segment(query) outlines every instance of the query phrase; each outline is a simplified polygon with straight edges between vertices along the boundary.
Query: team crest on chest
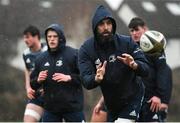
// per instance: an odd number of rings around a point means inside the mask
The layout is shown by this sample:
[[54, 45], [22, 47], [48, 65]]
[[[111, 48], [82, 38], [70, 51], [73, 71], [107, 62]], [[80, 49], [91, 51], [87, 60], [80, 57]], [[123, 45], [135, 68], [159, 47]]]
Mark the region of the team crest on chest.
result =
[[63, 64], [62, 60], [58, 60], [56, 63], [56, 66], [60, 66], [59, 67], [63, 65]]
[[109, 62], [115, 62], [116, 61], [116, 57], [115, 54], [113, 54], [109, 56]]

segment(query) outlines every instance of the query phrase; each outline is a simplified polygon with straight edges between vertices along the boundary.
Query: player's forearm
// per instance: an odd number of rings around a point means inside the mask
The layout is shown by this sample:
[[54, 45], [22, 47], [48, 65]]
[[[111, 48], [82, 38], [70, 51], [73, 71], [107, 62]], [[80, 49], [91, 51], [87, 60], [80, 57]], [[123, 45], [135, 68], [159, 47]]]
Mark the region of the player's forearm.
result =
[[25, 72], [25, 87], [26, 89], [30, 87], [30, 80], [29, 73], [26, 69]]
[[104, 97], [102, 95], [98, 103], [102, 105], [104, 104]]

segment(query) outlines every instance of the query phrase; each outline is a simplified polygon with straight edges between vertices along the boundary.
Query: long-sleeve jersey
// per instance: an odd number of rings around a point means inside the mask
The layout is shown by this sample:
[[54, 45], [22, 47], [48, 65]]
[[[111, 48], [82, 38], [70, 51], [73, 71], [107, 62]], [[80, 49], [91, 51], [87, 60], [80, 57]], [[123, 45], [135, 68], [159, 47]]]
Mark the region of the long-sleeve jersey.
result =
[[170, 100], [172, 89], [172, 72], [170, 68], [167, 64], [166, 62], [166, 58], [164, 53], [161, 53], [161, 55], [155, 56], [146, 54], [146, 58], [148, 59], [150, 67], [150, 73], [148, 77], [143, 78], [143, 81], [145, 85], [145, 98], [146, 98], [150, 99], [152, 96], [156, 96], [160, 98], [162, 103], [164, 103], [168, 104]]

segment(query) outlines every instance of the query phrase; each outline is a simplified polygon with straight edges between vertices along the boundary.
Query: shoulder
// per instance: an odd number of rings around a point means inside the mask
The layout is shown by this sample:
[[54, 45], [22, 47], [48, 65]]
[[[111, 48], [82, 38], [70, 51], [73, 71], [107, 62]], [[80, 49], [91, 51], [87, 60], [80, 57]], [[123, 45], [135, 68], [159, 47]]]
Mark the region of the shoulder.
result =
[[130, 36], [124, 35], [116, 34], [116, 36], [118, 40], [118, 41], [127, 42], [125, 43], [132, 42], [132, 38]]
[[81, 48], [89, 48], [93, 46], [94, 44], [94, 37], [91, 37], [87, 39], [81, 46]]
[[25, 49], [23, 52], [24, 57], [25, 56], [29, 54], [31, 54], [31, 52], [29, 48]]
[[48, 50], [48, 48], [46, 44], [44, 43], [42, 43], [41, 46], [41, 51], [44, 52]]
[[137, 45], [132, 39], [130, 36], [122, 35], [116, 34], [115, 37], [118, 44], [123, 47], [126, 46], [135, 47], [133, 46]]
[[47, 59], [48, 55], [48, 51], [44, 51], [46, 52], [43, 52], [36, 57], [36, 61], [40, 62], [46, 59]]
[[119, 49], [120, 48], [126, 49], [130, 51], [136, 50], [139, 51], [140, 49], [138, 45], [134, 42], [130, 36], [122, 35], [115, 34], [117, 35], [115, 35], [116, 41], [117, 42], [116, 45], [118, 45]]
[[81, 52], [89, 54], [90, 53], [94, 51], [95, 50], [94, 47], [94, 37], [91, 37], [89, 38], [82, 44], [80, 48], [79, 53], [83, 53]]
[[66, 46], [65, 51], [71, 53], [77, 53], [78, 51], [78, 49], [68, 46]]
[[78, 49], [68, 46], [66, 46], [64, 53], [63, 51], [63, 56], [67, 58], [72, 58], [77, 57], [78, 53]]

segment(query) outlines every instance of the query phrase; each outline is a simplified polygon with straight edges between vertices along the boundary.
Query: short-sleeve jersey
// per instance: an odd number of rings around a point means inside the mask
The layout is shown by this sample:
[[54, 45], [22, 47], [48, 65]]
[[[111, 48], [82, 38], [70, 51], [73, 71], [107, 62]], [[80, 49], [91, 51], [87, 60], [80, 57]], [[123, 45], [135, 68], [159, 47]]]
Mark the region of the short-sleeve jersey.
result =
[[23, 53], [23, 59], [25, 64], [25, 68], [26, 67], [28, 71], [33, 71], [34, 69], [34, 62], [38, 55], [39, 55], [43, 52], [47, 50], [47, 46], [45, 44], [41, 44], [41, 50], [40, 50], [36, 52], [32, 52], [29, 47], [28, 49], [27, 47], [26, 51], [25, 49]]

